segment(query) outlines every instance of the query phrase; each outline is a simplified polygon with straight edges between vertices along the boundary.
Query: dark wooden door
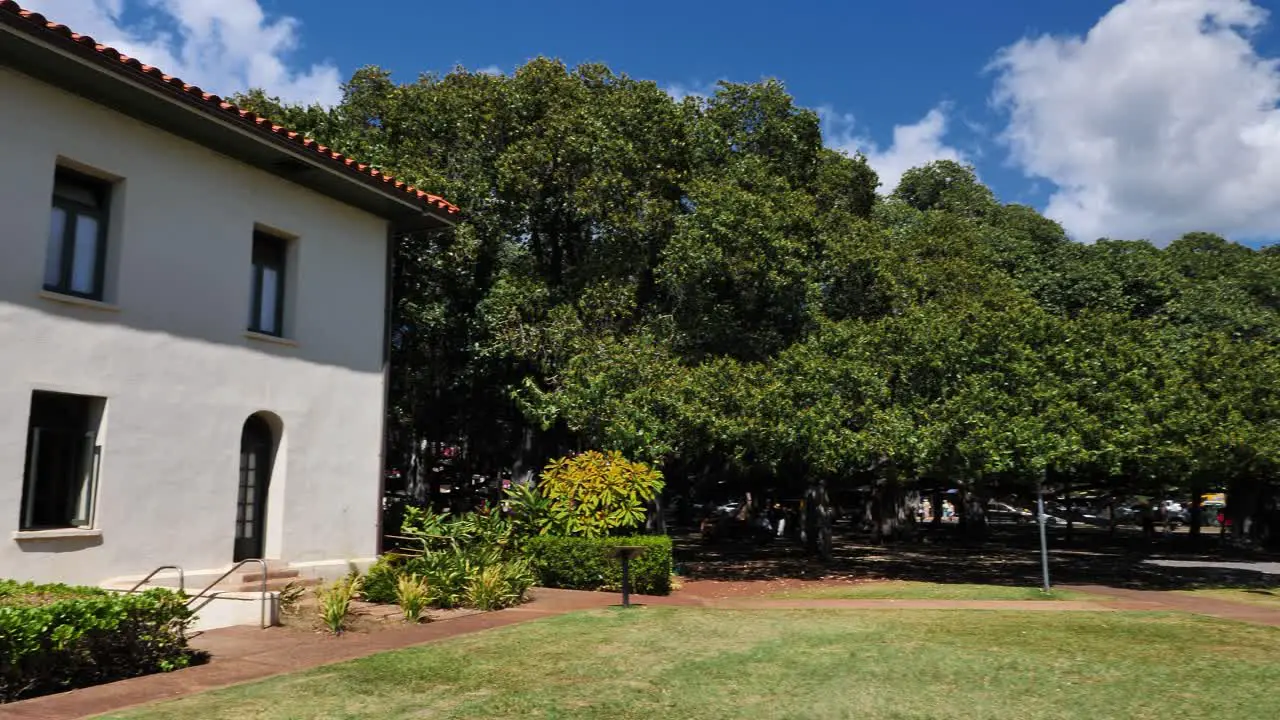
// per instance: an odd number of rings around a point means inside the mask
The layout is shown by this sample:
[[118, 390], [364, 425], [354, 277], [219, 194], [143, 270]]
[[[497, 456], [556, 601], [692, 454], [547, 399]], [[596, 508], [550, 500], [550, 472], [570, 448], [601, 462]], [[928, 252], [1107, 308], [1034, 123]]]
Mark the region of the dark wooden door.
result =
[[273, 458], [273, 439], [270, 426], [259, 416], [251, 416], [246, 422], [242, 431], [239, 487], [237, 504], [234, 561], [263, 557], [266, 502]]

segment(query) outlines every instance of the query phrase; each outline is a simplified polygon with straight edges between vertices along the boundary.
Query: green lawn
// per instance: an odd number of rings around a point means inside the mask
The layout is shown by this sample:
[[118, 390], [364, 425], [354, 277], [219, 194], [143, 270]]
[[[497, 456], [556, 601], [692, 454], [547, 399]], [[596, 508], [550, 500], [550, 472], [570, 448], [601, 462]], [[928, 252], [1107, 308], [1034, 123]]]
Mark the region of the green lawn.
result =
[[910, 581], [876, 581], [803, 590], [782, 590], [771, 597], [781, 599], [917, 599], [940, 600], [1098, 600], [1105, 599], [1094, 595], [1067, 590], [1054, 590], [1047, 595], [1037, 587], [1015, 587], [994, 585], [933, 583]]
[[1201, 589], [1186, 591], [1177, 591], [1183, 594], [1192, 595], [1270, 607], [1280, 609], [1280, 588], [1221, 588], [1219, 589]]
[[1095, 612], [887, 611], [742, 611], [650, 607], [574, 614], [486, 632], [165, 703], [114, 716], [118, 718], [338, 719], [477, 718], [691, 719], [748, 718], [752, 720], [848, 718], [895, 720], [961, 718], [977, 720], [1269, 718], [1280, 717], [1280, 694], [1265, 691], [1280, 684], [1280, 630], [1177, 614]]

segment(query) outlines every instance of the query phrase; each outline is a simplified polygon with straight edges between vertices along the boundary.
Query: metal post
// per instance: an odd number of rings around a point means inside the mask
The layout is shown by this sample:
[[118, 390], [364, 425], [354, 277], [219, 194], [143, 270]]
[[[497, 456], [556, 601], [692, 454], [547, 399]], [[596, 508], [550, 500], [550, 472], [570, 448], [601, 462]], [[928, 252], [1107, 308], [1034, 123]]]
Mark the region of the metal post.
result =
[[1042, 480], [1038, 492], [1038, 511], [1039, 529], [1041, 553], [1043, 576], [1043, 592], [1047, 593], [1051, 590], [1050, 579], [1046, 532], [1046, 518], [1043, 495], [1044, 491]]
[[621, 556], [622, 570], [622, 607], [630, 607], [629, 597], [630, 593], [629, 580], [629, 563], [630, 553], [625, 553]]

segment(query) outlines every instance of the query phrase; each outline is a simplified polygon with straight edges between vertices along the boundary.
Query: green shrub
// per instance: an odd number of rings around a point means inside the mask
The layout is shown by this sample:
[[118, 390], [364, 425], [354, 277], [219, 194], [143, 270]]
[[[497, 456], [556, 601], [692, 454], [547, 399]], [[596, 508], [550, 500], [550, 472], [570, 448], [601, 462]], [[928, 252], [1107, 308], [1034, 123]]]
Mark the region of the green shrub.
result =
[[389, 604], [396, 602], [396, 595], [398, 579], [404, 572], [405, 558], [394, 555], [383, 555], [371, 566], [365, 576], [361, 591], [362, 598], [369, 602]]
[[340, 579], [329, 585], [320, 587], [317, 592], [320, 617], [327, 628], [335, 634], [340, 634], [344, 630], [352, 599], [360, 590], [362, 583], [362, 578], [354, 572], [347, 577]]
[[500, 609], [518, 604], [524, 601], [528, 590], [536, 580], [526, 560], [520, 559], [488, 565], [468, 578], [466, 589], [466, 604], [471, 607], [487, 611]]
[[610, 554], [610, 548], [627, 545], [646, 546], [646, 551], [630, 562], [631, 590], [641, 594], [666, 594], [670, 592], [670, 580], [672, 569], [672, 542], [667, 536], [638, 536], [601, 538], [537, 536], [525, 540], [524, 551], [541, 585], [548, 587], [585, 590], [621, 590], [621, 563]]
[[405, 535], [419, 541], [422, 553], [447, 550], [468, 551], [481, 547], [494, 548], [504, 553], [513, 543], [513, 527], [511, 522], [499, 512], [470, 512], [454, 515], [447, 513], [438, 513], [429, 508], [408, 507], [405, 511], [405, 518], [400, 531]]
[[420, 621], [423, 613], [428, 605], [430, 588], [427, 582], [419, 576], [413, 575], [401, 575], [397, 583], [396, 600], [402, 611], [406, 622], [416, 623]]
[[513, 604], [524, 602], [530, 589], [537, 583], [537, 576], [528, 560], [523, 557], [505, 562], [502, 566], [504, 579], [507, 583], [513, 598]]
[[514, 602], [507, 579], [504, 577], [502, 565], [492, 565], [480, 571], [468, 580], [466, 588], [466, 596], [467, 604], [475, 608], [486, 611], [499, 609], [508, 606]]
[[364, 579], [363, 596], [367, 601], [399, 604], [398, 590], [403, 581], [424, 584], [429, 605], [447, 609], [471, 604], [486, 610], [521, 602], [537, 578], [519, 554], [513, 524], [499, 513], [466, 513], [456, 516], [427, 509], [410, 507], [406, 510], [402, 533], [419, 541], [421, 549], [418, 555], [383, 556], [370, 568]]
[[198, 656], [188, 649], [185, 632], [194, 616], [181, 595], [158, 587], [139, 594], [117, 594], [98, 589], [55, 585], [20, 584], [12, 581], [0, 581], [0, 703], [185, 667]]
[[405, 565], [404, 571], [421, 576], [428, 584], [430, 601], [433, 606], [441, 608], [453, 608], [461, 605], [465, 602], [467, 582], [481, 568], [480, 564], [471, 561], [463, 551], [438, 551], [419, 557], [409, 559]]
[[553, 460], [543, 469], [538, 486], [538, 493], [548, 500], [546, 533], [602, 537], [615, 530], [637, 527], [643, 523], [647, 514], [646, 506], [662, 491], [664, 484], [662, 473], [644, 463], [628, 461], [619, 451], [600, 452], [594, 450]]

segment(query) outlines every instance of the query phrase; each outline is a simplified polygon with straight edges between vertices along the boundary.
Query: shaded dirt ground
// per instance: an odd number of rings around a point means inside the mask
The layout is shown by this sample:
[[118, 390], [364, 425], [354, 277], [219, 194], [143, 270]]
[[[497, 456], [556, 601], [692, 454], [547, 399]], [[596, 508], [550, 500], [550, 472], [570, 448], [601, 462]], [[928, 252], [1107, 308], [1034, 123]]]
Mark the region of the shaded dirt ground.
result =
[[[996, 526], [986, 540], [965, 539], [955, 527], [924, 528], [917, 542], [874, 546], [867, 538], [837, 529], [832, 560], [824, 563], [806, 553], [796, 540], [780, 539], [761, 544], [744, 541], [704, 543], [696, 533], [676, 534], [676, 566], [688, 592], [707, 592], [697, 581], [715, 581], [721, 592], [731, 592], [731, 584], [744, 583], [736, 592], [767, 594], [791, 588], [786, 584], [803, 581], [842, 582], [886, 579], [930, 582], [1036, 586], [1041, 582], [1041, 562], [1036, 527]], [[1113, 536], [1104, 529], [1079, 527], [1068, 540], [1063, 529], [1051, 529], [1049, 538], [1051, 579], [1054, 584], [1081, 584], [1144, 590], [1174, 590], [1210, 587], [1273, 587], [1280, 584], [1280, 576], [1262, 571], [1279, 558], [1274, 555], [1222, 547], [1215, 532], [1197, 538], [1181, 533], [1149, 540], [1133, 529], [1122, 528]], [[1173, 567], [1154, 564], [1151, 560], [1173, 560], [1196, 564]]]

